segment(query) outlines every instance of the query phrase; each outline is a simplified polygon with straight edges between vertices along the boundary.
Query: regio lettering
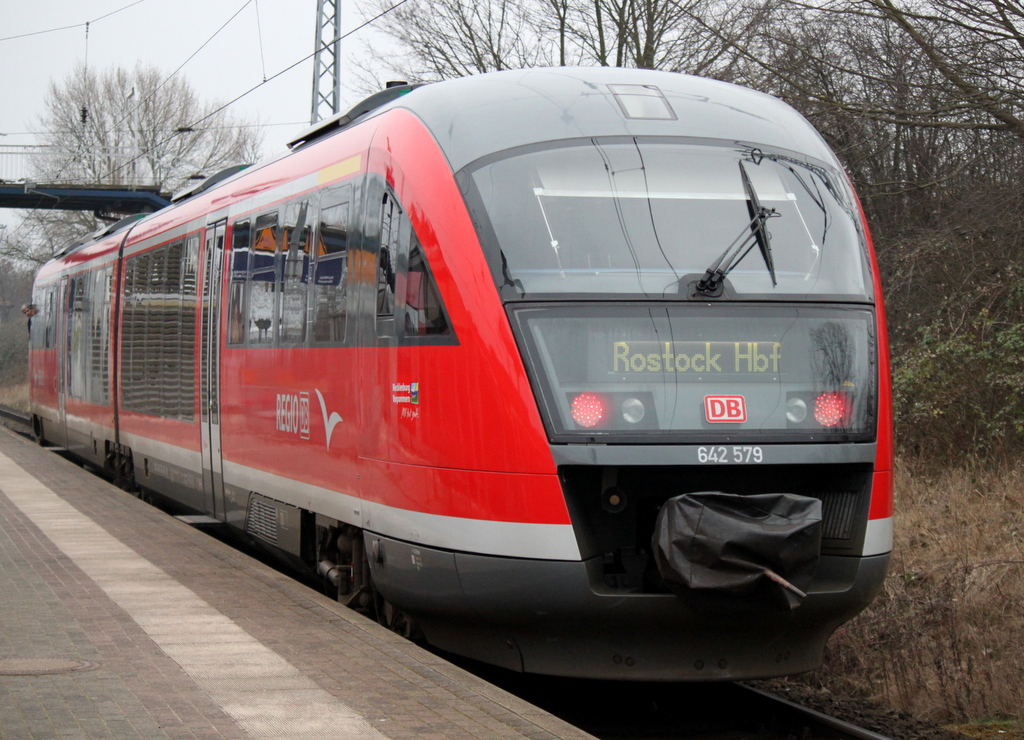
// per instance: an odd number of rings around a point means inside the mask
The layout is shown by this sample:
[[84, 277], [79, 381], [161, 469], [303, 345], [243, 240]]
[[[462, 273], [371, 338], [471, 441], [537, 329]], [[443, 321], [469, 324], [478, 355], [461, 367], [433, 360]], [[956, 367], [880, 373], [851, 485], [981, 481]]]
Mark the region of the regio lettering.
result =
[[297, 434], [304, 439], [309, 439], [310, 421], [310, 405], [308, 392], [298, 394], [276, 394], [276, 429], [286, 433]]

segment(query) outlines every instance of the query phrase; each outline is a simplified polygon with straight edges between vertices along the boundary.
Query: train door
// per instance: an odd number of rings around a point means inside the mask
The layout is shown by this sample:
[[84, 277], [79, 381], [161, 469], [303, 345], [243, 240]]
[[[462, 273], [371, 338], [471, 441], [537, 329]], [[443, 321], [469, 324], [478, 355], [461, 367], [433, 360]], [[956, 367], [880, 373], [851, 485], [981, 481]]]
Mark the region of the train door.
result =
[[69, 384], [71, 343], [70, 338], [71, 326], [69, 300], [69, 277], [66, 275], [61, 277], [57, 299], [56, 328], [57, 374], [58, 415], [57, 424], [58, 430], [56, 442], [62, 446], [67, 446], [66, 401]]
[[203, 270], [201, 316], [200, 361], [199, 368], [203, 478], [206, 513], [223, 521], [225, 517], [220, 423], [219, 370], [220, 351], [220, 305], [226, 221], [221, 221], [207, 228]]

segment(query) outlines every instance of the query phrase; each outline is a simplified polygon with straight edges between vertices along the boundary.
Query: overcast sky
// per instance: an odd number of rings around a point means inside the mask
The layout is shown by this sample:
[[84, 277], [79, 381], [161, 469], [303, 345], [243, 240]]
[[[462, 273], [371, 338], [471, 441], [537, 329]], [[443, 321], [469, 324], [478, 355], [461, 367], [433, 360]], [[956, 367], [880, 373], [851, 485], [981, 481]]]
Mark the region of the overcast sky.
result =
[[[264, 155], [269, 156], [284, 150], [289, 139], [310, 125], [313, 63], [311, 59], [265, 84], [260, 84], [314, 52], [317, 0], [0, 0], [0, 158], [9, 145], [34, 144], [50, 80], [62, 80], [83, 61], [98, 71], [116, 65], [132, 69], [138, 61], [155, 65], [168, 76], [195, 54], [180, 71], [204, 101], [226, 103], [257, 86], [255, 90], [228, 108], [234, 115], [265, 124]], [[346, 110], [365, 96], [346, 62], [342, 61], [342, 110]], [[350, 31], [362, 22], [358, 0], [342, 0], [342, 32]], [[342, 42], [342, 57], [354, 56], [373, 29], [365, 28]], [[0, 209], [0, 228], [13, 236], [21, 223], [20, 211]], [[23, 176], [4, 172], [8, 178]]]
[[[50, 79], [63, 80], [77, 64], [87, 61], [90, 68], [105, 69], [115, 65], [131, 68], [140, 60], [170, 74], [209, 40], [222, 25], [229, 24], [179, 71], [205, 100], [229, 101], [313, 52], [315, 33], [316, 0], [121, 0], [0, 0], [0, 145], [33, 144]], [[231, 112], [266, 123], [265, 155], [281, 151], [289, 137], [308, 126], [311, 109], [313, 65], [310, 59], [231, 105]], [[343, 32], [361, 23], [357, 2], [342, 0]], [[363, 97], [360, 93], [343, 90], [343, 111]], [[344, 41], [343, 53], [355, 51], [357, 41], [369, 28]], [[89, 24], [87, 44], [85, 22]]]

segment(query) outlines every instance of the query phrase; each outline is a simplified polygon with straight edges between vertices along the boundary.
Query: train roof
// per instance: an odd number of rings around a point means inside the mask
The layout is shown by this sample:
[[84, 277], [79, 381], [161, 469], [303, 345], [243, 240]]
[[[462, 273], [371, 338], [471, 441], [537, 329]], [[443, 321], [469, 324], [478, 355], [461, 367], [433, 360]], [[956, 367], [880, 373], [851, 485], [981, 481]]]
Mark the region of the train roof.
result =
[[[397, 107], [406, 108], [420, 118], [433, 133], [455, 172], [486, 155], [533, 143], [583, 137], [624, 135], [692, 137], [752, 143], [789, 150], [840, 166], [824, 140], [798, 112], [777, 98], [729, 83], [670, 72], [603, 67], [585, 68], [558, 67], [515, 70], [471, 76], [417, 87], [375, 110], [370, 115]], [[659, 97], [668, 103], [668, 112], [661, 113]], [[634, 114], [663, 117], [629, 117]]]

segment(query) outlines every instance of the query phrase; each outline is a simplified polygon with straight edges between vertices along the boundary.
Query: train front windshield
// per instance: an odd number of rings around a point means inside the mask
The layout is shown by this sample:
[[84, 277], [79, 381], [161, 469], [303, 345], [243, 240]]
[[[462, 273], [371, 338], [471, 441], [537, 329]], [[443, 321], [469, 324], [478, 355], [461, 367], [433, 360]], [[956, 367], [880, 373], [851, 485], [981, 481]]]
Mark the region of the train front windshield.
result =
[[[503, 296], [528, 298], [556, 294], [656, 298], [673, 298], [704, 274], [732, 244], [749, 243], [726, 277], [727, 296], [748, 299], [870, 300], [871, 290], [857, 208], [843, 176], [832, 168], [789, 153], [657, 139], [621, 138], [589, 139], [512, 154], [471, 169], [470, 201], [486, 214], [482, 237]], [[775, 210], [765, 223], [770, 236], [766, 250], [750, 239], [751, 193], [767, 211]], [[773, 269], [769, 269], [764, 252], [769, 252]]]
[[[588, 140], [524, 151], [482, 163], [461, 179], [501, 296], [507, 302], [552, 440], [689, 441], [715, 439], [770, 441], [865, 441], [874, 437], [876, 422], [876, 348], [871, 283], [858, 208], [842, 174], [828, 166], [787, 153], [667, 140], [620, 138]], [[724, 291], [710, 300], [694, 295], [694, 286], [717, 265], [724, 274]], [[753, 216], [763, 208], [768, 239], [753, 238]]]

